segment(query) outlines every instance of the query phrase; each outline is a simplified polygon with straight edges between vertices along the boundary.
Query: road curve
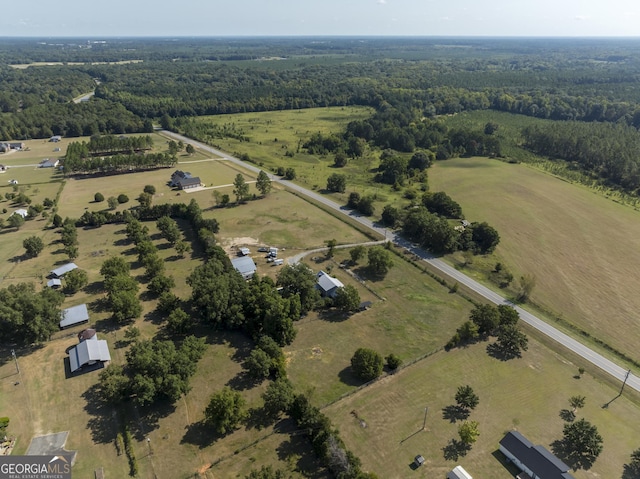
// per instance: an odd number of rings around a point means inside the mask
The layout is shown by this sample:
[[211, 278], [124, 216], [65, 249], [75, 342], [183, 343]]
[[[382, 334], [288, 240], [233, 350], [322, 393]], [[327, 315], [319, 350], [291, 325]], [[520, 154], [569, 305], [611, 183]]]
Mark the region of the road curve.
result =
[[[640, 378], [576, 340], [527, 311], [510, 302], [505, 298], [457, 270], [430, 253], [412, 244], [395, 233], [377, 225], [367, 218], [314, 192], [276, 176], [271, 175], [271, 179], [302, 195], [306, 196], [353, 219], [369, 229], [376, 232], [386, 239], [413, 253], [432, 266], [483, 297], [494, 304], [506, 304], [514, 307], [519, 313], [521, 320], [591, 363], [621, 382], [626, 381], [626, 386], [640, 392]], [[224, 152], [181, 135], [161, 129], [162, 134], [193, 145], [258, 174], [261, 169], [249, 163], [244, 162]]]

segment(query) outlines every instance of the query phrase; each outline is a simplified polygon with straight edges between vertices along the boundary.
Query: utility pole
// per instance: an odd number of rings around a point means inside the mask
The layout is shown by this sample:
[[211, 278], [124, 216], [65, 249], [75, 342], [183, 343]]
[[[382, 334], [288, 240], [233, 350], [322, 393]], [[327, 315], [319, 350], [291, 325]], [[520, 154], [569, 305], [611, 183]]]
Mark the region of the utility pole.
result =
[[631, 371], [630, 368], [627, 372], [620, 391], [620, 393], [621, 395], [623, 391], [627, 381], [630, 375]]
[[11, 349], [11, 353], [15, 362], [16, 370], [19, 375], [20, 373], [19, 367], [16, 354], [14, 349]]
[[423, 425], [422, 431], [426, 429], [426, 423], [428, 410], [428, 406], [427, 408], [426, 406], [425, 411]]

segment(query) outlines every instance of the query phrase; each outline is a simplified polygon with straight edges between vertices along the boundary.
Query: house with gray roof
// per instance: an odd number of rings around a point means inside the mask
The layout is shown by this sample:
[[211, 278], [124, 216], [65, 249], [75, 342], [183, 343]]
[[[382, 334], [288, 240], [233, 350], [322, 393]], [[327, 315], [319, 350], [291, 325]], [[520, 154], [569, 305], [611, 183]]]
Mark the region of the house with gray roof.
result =
[[62, 285], [62, 284], [61, 280], [57, 278], [52, 278], [54, 279], [50, 279], [47, 283], [47, 287], [55, 289], [59, 289]]
[[331, 276], [323, 271], [319, 271], [317, 275], [317, 282], [316, 286], [319, 290], [322, 296], [327, 297], [335, 298], [338, 289], [344, 287], [344, 284], [339, 280]]
[[60, 329], [65, 329], [80, 324], [87, 323], [89, 319], [88, 309], [86, 304], [83, 304], [66, 309], [61, 312], [61, 320], [59, 325]]
[[107, 341], [97, 339], [97, 335], [94, 334], [85, 339], [81, 338], [79, 344], [69, 350], [70, 372], [74, 373], [86, 366], [91, 366], [97, 364], [98, 362], [103, 363], [110, 361], [111, 359]]
[[462, 466], [458, 465], [454, 469], [447, 473], [447, 479], [473, 479], [472, 477]]
[[509, 431], [499, 443], [499, 449], [507, 458], [511, 462], [515, 465], [522, 471], [527, 474], [529, 479], [576, 479], [567, 471], [571, 468], [541, 445], [535, 446], [520, 433], [517, 431]]
[[59, 160], [54, 158], [55, 159], [47, 158], [40, 162], [39, 165], [40, 168], [54, 168], [59, 165]]
[[193, 177], [190, 172], [185, 172], [181, 170], [176, 170], [172, 175], [169, 184], [172, 187], [177, 187], [182, 190], [193, 188], [201, 186], [201, 181], [199, 177]]
[[242, 275], [245, 280], [251, 279], [256, 272], [256, 266], [253, 260], [250, 256], [244, 256], [240, 257], [231, 259], [232, 266]]

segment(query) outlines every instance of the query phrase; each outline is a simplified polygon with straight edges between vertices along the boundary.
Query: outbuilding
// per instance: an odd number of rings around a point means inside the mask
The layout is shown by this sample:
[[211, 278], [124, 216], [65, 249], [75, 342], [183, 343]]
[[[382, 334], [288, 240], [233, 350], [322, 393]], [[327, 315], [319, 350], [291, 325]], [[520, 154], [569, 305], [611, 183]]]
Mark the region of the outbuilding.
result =
[[66, 309], [61, 312], [61, 320], [59, 325], [60, 329], [64, 329], [88, 322], [89, 318], [88, 310], [86, 304], [83, 304]]
[[422, 466], [425, 462], [425, 458], [421, 455], [417, 455], [414, 459], [414, 466], [417, 468]]
[[61, 278], [67, 273], [73, 270], [78, 268], [78, 266], [74, 263], [68, 263], [60, 267], [50, 271], [50, 276], [53, 278]]
[[462, 466], [458, 465], [454, 469], [447, 473], [447, 479], [473, 479], [472, 477]]
[[19, 210], [15, 210], [10, 216], [15, 215], [13, 214], [21, 216], [22, 218], [26, 218], [28, 215], [28, 210], [24, 209], [17, 209]]
[[53, 168], [59, 165], [59, 160], [57, 159], [53, 159], [47, 158], [39, 163], [39, 167], [42, 168]]
[[62, 284], [61, 280], [57, 278], [53, 278], [47, 282], [47, 287], [54, 289], [59, 289], [62, 285]]

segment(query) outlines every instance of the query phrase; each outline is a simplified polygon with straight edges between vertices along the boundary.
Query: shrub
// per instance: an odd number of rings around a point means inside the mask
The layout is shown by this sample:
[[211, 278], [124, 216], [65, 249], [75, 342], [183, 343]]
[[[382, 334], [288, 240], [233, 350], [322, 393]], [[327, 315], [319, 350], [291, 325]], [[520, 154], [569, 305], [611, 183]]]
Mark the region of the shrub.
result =
[[376, 351], [366, 348], [359, 348], [354, 354], [351, 360], [351, 365], [354, 373], [360, 378], [365, 381], [370, 381], [378, 377], [382, 373], [383, 365], [383, 358]]
[[117, 198], [118, 203], [123, 204], [128, 202], [129, 200], [128, 196], [124, 194], [120, 194]]
[[100, 203], [98, 202], [102, 202], [105, 200], [104, 196], [100, 192], [96, 192], [94, 195], [94, 201]]

